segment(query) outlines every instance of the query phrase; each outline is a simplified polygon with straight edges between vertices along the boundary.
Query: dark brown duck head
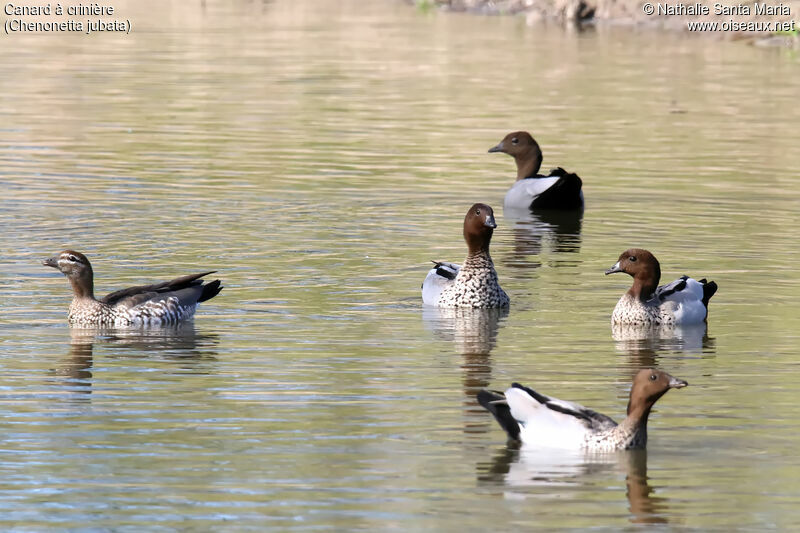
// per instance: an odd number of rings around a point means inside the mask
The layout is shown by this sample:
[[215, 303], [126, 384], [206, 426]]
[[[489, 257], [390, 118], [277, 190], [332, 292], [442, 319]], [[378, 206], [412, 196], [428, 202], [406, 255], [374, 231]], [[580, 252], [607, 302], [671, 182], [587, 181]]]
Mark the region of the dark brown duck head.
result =
[[498, 144], [487, 151], [491, 153], [498, 152], [505, 153], [514, 157], [518, 169], [517, 180], [519, 180], [536, 175], [541, 167], [543, 156], [538, 144], [528, 132], [523, 131], [511, 132]]
[[70, 250], [65, 250], [58, 255], [42, 261], [43, 265], [55, 268], [64, 274], [71, 283], [75, 297], [80, 298], [94, 298], [93, 291], [93, 269], [88, 259], [82, 254], [78, 252]]
[[467, 243], [470, 255], [483, 252], [488, 253], [493, 230], [497, 227], [491, 206], [481, 203], [475, 203], [469, 210], [466, 215], [464, 220], [463, 231], [464, 237]]
[[647, 301], [652, 295], [658, 286], [660, 279], [660, 265], [657, 259], [647, 250], [635, 248], [631, 248], [621, 254], [616, 264], [609, 269], [605, 271], [606, 275], [619, 272], [623, 272], [630, 275], [635, 279], [631, 288], [627, 293], [641, 301]]
[[627, 411], [628, 416], [646, 420], [652, 407], [658, 399], [666, 393], [669, 389], [676, 388], [682, 388], [688, 385], [686, 381], [678, 379], [665, 372], [654, 369], [642, 369], [634, 377], [632, 386]]

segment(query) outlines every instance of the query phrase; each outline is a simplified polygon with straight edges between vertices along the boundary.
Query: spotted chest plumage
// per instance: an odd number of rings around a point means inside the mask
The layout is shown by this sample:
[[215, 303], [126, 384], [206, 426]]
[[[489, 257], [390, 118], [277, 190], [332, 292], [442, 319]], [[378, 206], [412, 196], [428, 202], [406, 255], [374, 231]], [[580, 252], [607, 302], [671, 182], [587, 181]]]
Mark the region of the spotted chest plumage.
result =
[[642, 302], [628, 294], [624, 294], [620, 299], [616, 305], [612, 314], [612, 324], [619, 324], [649, 326], [671, 326], [675, 325], [675, 318], [674, 309], [676, 306], [671, 302], [663, 302], [659, 303], [655, 301], [651, 304], [648, 302]]
[[604, 452], [634, 449], [641, 449], [646, 447], [647, 439], [646, 427], [629, 427], [623, 423], [611, 429], [601, 432], [589, 434], [585, 437], [582, 447], [588, 451]]
[[158, 326], [171, 325], [192, 317], [197, 305], [181, 305], [177, 297], [168, 297], [161, 300], [150, 300], [134, 307], [122, 306], [111, 306], [95, 300], [84, 301], [76, 299], [70, 304], [68, 321], [72, 326]]
[[453, 308], [458, 307], [481, 308], [496, 308], [509, 306], [510, 299], [500, 286], [492, 260], [488, 253], [479, 253], [468, 256], [452, 284], [442, 290], [437, 303], [438, 307]]

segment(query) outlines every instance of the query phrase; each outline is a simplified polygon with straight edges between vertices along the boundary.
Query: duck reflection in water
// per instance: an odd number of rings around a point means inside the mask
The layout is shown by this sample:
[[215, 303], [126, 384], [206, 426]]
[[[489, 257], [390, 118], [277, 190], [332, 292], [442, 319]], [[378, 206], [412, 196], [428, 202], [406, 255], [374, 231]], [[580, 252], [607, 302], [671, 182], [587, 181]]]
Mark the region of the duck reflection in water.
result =
[[73, 399], [82, 400], [88, 400], [88, 396], [83, 396], [91, 393], [91, 385], [93, 358], [93, 339], [82, 335], [76, 335], [77, 330], [70, 330], [71, 337], [68, 354], [58, 362], [56, 367], [52, 371], [69, 389], [78, 394]]
[[637, 326], [616, 324], [612, 325], [612, 336], [617, 351], [628, 356], [628, 373], [631, 377], [641, 368], [658, 366], [659, 354], [674, 353], [702, 357], [715, 354], [715, 339], [708, 335], [706, 323], [678, 326]]
[[440, 308], [424, 306], [422, 315], [425, 326], [438, 337], [453, 343], [455, 351], [463, 356], [461, 367], [463, 375], [462, 387], [464, 392], [463, 404], [466, 411], [465, 432], [471, 434], [484, 434], [490, 431], [492, 424], [492, 419], [487, 420], [484, 409], [475, 401], [477, 392], [488, 387], [491, 381], [491, 366], [490, 353], [495, 347], [498, 332], [509, 312], [508, 308], [479, 309], [467, 308]]
[[[541, 262], [531, 260], [531, 256], [537, 256], [548, 250], [555, 254], [576, 254], [580, 251], [583, 210], [521, 210], [506, 208], [503, 215], [509, 222], [514, 237], [513, 252], [503, 257], [503, 266], [525, 270], [541, 267]], [[580, 263], [578, 255], [562, 255], [553, 259], [553, 266], [574, 266]]]
[[105, 348], [104, 356], [149, 357], [156, 355], [178, 364], [180, 371], [205, 374], [211, 370], [202, 363], [214, 362], [216, 358], [217, 335], [197, 332], [192, 322], [175, 326], [160, 328], [137, 329], [107, 328], [70, 328], [70, 341], [68, 353], [55, 367], [52, 372], [57, 377], [74, 392], [79, 393], [74, 399], [80, 399], [80, 395], [87, 395], [91, 393], [93, 359], [95, 346]]
[[595, 493], [599, 484], [610, 484], [608, 478], [616, 473], [624, 474], [631, 522], [648, 524], [667, 523], [667, 499], [654, 495], [655, 489], [650, 485], [647, 473], [647, 449], [622, 451], [608, 454], [589, 454], [578, 452], [535, 450], [525, 450], [509, 445], [498, 451], [492, 462], [477, 464], [477, 479], [480, 484], [499, 484], [508, 488], [504, 495], [510, 499], [540, 498], [544, 499], [581, 497], [581, 488]]

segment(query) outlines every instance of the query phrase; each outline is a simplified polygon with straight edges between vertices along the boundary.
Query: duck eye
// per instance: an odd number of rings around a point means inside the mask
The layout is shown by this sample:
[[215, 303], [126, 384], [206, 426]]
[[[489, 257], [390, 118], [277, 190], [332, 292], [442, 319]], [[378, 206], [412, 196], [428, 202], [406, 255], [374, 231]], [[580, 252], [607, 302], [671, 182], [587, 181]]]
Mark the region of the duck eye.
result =
[[656, 381], [658, 378], [658, 376], [654, 374], [651, 374], [650, 379], [652, 381]]
[[636, 262], [636, 257], [634, 256], [630, 256], [629, 259], [632, 262]]
[[512, 137], [512, 141], [511, 139], [512, 144], [518, 144], [518, 138], [514, 137], [513, 139]]
[[69, 255], [68, 258], [69, 261], [74, 262], [78, 262], [78, 261], [77, 257], [73, 255]]
[[479, 216], [481, 213], [480, 209], [476, 209], [476, 216]]

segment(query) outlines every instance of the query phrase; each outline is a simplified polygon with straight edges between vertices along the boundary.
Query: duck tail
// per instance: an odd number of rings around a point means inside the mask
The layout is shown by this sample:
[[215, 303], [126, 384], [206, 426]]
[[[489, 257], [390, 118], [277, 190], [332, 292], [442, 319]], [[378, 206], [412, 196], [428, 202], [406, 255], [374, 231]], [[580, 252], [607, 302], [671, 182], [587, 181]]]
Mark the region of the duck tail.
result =
[[705, 278], [700, 281], [703, 286], [703, 297], [702, 302], [707, 309], [709, 301], [716, 292], [718, 288], [717, 284], [713, 281], [708, 282]]
[[583, 202], [581, 194], [582, 182], [581, 178], [576, 174], [567, 171], [560, 167], [551, 170], [548, 177], [558, 177], [559, 179], [551, 186], [539, 194], [533, 201], [531, 205], [531, 209], [549, 209], [570, 210], [582, 208]]
[[518, 423], [511, 414], [510, 409], [503, 393], [495, 391], [485, 390], [480, 390], [477, 395], [477, 399], [480, 404], [492, 414], [499, 424], [506, 432], [509, 438], [509, 444], [520, 444], [520, 427]]
[[222, 290], [221, 281], [219, 280], [215, 280], [202, 286], [203, 290], [198, 300], [198, 303], [204, 301], [209, 300], [217, 295]]

